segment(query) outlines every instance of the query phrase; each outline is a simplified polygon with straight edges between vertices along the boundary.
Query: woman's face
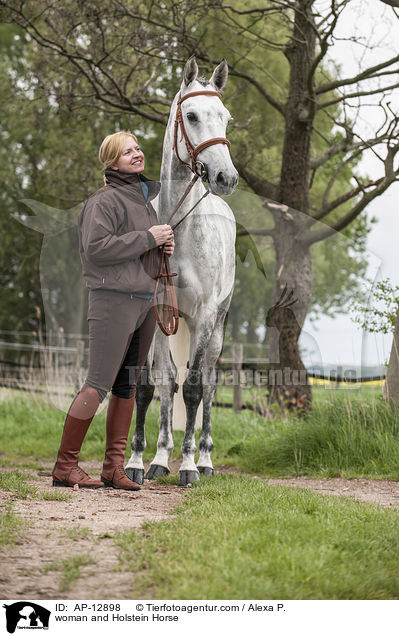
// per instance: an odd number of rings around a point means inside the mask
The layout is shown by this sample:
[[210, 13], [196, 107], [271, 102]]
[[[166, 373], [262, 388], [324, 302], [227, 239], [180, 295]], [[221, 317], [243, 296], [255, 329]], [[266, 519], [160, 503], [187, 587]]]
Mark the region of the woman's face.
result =
[[137, 142], [130, 136], [126, 141], [124, 148], [116, 164], [112, 166], [113, 169], [117, 169], [124, 172], [133, 173], [139, 173], [143, 172], [145, 160], [144, 159], [144, 154]]

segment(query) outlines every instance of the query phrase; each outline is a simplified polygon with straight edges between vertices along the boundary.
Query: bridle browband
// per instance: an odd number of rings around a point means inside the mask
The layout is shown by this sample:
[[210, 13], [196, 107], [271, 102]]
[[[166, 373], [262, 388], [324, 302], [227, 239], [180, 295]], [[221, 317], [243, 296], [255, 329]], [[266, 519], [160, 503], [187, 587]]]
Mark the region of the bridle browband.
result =
[[[225, 138], [211, 138], [194, 147], [189, 138], [185, 128], [181, 109], [181, 105], [187, 98], [203, 95], [216, 96], [221, 99], [220, 93], [216, 91], [204, 91], [187, 92], [183, 97], [179, 93], [174, 129], [174, 140], [172, 148], [180, 162], [189, 166], [193, 174], [193, 178], [172, 213], [168, 221], [168, 225], [172, 218], [179, 209], [199, 177], [205, 180], [206, 172], [204, 165], [196, 159], [202, 150], [219, 143], [226, 144], [230, 149], [230, 142]], [[162, 332], [166, 335], [173, 335], [177, 332], [179, 319], [177, 300], [172, 277], [178, 275], [170, 272], [169, 261], [161, 245], [161, 254], [154, 295], [154, 309], [157, 322]], [[191, 159], [191, 165], [181, 159], [178, 152], [178, 135], [179, 125], [181, 130], [181, 136], [180, 141], [185, 140], [186, 147]], [[157, 296], [160, 279], [164, 279], [163, 321], [161, 320], [158, 309]], [[202, 196], [172, 229], [174, 230], [210, 192], [206, 191]]]
[[194, 147], [189, 138], [185, 128], [181, 109], [181, 105], [187, 98], [205, 95], [212, 96], [216, 96], [221, 99], [220, 93], [216, 91], [204, 91], [195, 91], [187, 93], [182, 97], [180, 93], [177, 103], [176, 115], [174, 129], [174, 139], [173, 148], [180, 162], [189, 165], [180, 158], [178, 151], [178, 130], [180, 125], [181, 135], [180, 141], [185, 140], [186, 147], [191, 159], [191, 169], [194, 174], [198, 174], [198, 176], [203, 177], [203, 166], [201, 163], [198, 171], [197, 161], [197, 157], [200, 152], [212, 145], [219, 144], [219, 143], [226, 144], [230, 149], [230, 142], [225, 138], [211, 138]]

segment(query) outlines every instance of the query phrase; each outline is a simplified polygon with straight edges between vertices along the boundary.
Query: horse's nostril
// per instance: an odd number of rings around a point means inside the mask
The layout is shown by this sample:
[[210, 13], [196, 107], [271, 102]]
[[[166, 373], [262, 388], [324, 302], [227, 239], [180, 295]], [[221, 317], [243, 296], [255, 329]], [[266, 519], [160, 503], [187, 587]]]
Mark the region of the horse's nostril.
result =
[[216, 180], [219, 185], [227, 186], [227, 180], [223, 172], [221, 171], [220, 171], [217, 176]]

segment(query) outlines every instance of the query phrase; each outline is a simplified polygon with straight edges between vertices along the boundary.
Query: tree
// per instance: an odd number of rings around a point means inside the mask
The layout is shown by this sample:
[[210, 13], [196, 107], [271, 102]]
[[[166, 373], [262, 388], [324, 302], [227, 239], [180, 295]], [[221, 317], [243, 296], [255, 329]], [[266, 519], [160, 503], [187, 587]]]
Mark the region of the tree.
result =
[[[45, 0], [22, 3], [0, 0], [4, 18], [18, 23], [39, 48], [42, 59], [34, 69], [41, 91], [75, 109], [85, 106], [96, 107], [103, 113], [127, 112], [136, 114], [156, 126], [165, 123], [171, 85], [176, 85], [179, 68], [193, 52], [204, 70], [210, 69], [223, 56], [227, 57], [237, 99], [245, 93], [248, 111], [234, 131], [235, 139], [242, 142], [239, 152], [232, 154], [235, 164], [250, 189], [265, 202], [275, 225], [248, 231], [252, 234], [271, 237], [275, 252], [274, 304], [285, 287], [293, 290], [297, 301], [292, 311], [281, 312], [275, 324], [278, 331], [293, 335], [284, 339], [284, 358], [293, 372], [299, 355], [297, 339], [312, 300], [312, 249], [338, 231], [350, 234], [364, 222], [362, 215], [368, 204], [399, 178], [396, 159], [399, 148], [397, 141], [398, 117], [389, 105], [389, 95], [399, 85], [395, 78], [399, 56], [394, 55], [349, 75], [332, 67], [327, 57], [335, 41], [338, 25], [344, 20], [349, 0], [333, 0], [322, 6], [314, 0], [272, 0], [261, 2], [225, 4], [220, 0], [207, 1], [167, 0], [146, 5], [131, 1], [107, 0], [100, 6], [94, 1], [71, 0], [61, 6]], [[383, 118], [366, 138], [360, 131], [356, 113], [363, 100], [375, 97]], [[367, 152], [373, 152], [381, 161], [382, 176], [368, 178], [356, 170], [357, 161]], [[283, 400], [288, 390], [297, 394], [306, 409], [311, 403], [310, 386], [286, 387], [283, 383], [274, 393], [275, 400]], [[250, 107], [255, 95], [261, 106], [255, 115]], [[343, 192], [340, 185], [344, 176], [352, 181]], [[268, 141], [274, 150], [267, 156]]]
[[389, 279], [385, 279], [378, 282], [372, 291], [371, 297], [366, 305], [360, 303], [354, 306], [356, 313], [354, 319], [363, 329], [371, 333], [376, 333], [393, 334], [393, 340], [388, 364], [384, 394], [386, 399], [392, 407], [397, 408], [399, 404], [399, 289], [399, 285], [393, 285]]
[[[1, 133], [2, 143], [0, 148], [2, 189], [0, 197], [1, 262], [0, 281], [4, 294], [0, 309], [0, 328], [9, 331], [44, 331], [46, 314], [48, 330], [62, 328], [65, 333], [80, 333], [86, 331], [84, 289], [80, 283], [80, 264], [77, 250], [76, 217], [79, 205], [97, 188], [102, 185], [103, 176], [96, 156], [100, 143], [111, 127], [129, 128], [129, 116], [106, 116], [97, 110], [72, 112], [66, 104], [44, 97], [35, 73], [37, 63], [36, 52], [28, 35], [16, 25], [1, 24], [0, 29], [1, 40], [0, 55], [1, 78], [0, 87], [2, 112]], [[52, 243], [43, 237], [45, 233], [58, 237]], [[147, 146], [160, 142], [151, 138], [146, 141]], [[31, 214], [39, 214], [40, 218], [32, 221]], [[42, 255], [41, 273], [39, 267], [40, 255]], [[149, 165], [150, 171], [158, 166]]]

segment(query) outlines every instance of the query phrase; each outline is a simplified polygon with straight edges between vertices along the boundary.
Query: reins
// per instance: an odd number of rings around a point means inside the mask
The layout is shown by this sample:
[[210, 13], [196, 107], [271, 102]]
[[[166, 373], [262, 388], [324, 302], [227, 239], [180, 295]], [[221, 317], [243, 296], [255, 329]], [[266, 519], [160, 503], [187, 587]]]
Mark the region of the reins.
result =
[[[225, 143], [230, 149], [230, 142], [225, 138], [211, 138], [194, 147], [191, 142], [185, 129], [181, 108], [182, 102], [191, 97], [206, 95], [221, 97], [217, 91], [207, 91], [194, 91], [178, 98], [174, 130], [174, 140], [172, 148], [180, 162], [188, 165], [193, 173], [193, 177], [169, 218], [167, 225], [179, 209], [199, 178], [205, 178], [205, 170], [203, 164], [197, 160], [198, 153], [214, 144]], [[169, 259], [164, 250], [164, 246], [160, 246], [161, 254], [154, 295], [154, 309], [157, 322], [162, 332], [166, 335], [174, 335], [178, 330], [179, 316], [177, 299], [172, 278], [178, 274], [170, 272]], [[184, 140], [191, 159], [191, 165], [181, 159], [178, 152], [178, 135], [179, 125], [181, 130], [181, 136], [180, 141]], [[162, 278], [164, 282], [164, 291], [162, 321], [158, 308], [157, 299], [158, 289]], [[205, 197], [210, 193], [208, 189], [190, 209], [172, 228], [173, 231], [181, 224]]]

